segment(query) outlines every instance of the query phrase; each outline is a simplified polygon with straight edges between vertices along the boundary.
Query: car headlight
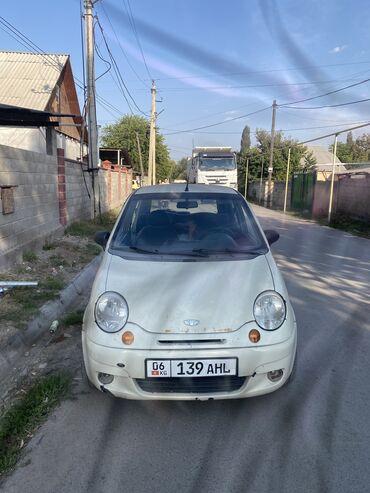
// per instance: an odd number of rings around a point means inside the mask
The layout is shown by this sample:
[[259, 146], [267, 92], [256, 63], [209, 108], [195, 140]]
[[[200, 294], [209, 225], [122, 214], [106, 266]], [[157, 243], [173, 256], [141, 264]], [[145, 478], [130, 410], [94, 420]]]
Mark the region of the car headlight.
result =
[[102, 294], [98, 299], [95, 306], [95, 320], [100, 329], [106, 332], [111, 333], [117, 332], [124, 327], [128, 319], [129, 310], [126, 300], [119, 294], [115, 292], [109, 292], [109, 291]]
[[279, 328], [284, 322], [286, 315], [286, 306], [283, 298], [275, 291], [266, 291], [258, 295], [254, 303], [254, 316], [257, 323], [262, 329], [269, 330], [274, 330]]

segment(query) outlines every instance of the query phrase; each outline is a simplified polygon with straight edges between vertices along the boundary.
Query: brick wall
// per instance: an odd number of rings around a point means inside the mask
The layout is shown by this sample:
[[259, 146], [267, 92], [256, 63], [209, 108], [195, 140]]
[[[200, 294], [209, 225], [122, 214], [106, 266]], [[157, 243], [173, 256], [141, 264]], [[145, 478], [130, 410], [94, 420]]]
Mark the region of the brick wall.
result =
[[[22, 252], [40, 248], [47, 241], [61, 235], [66, 225], [79, 220], [92, 217], [92, 196], [91, 175], [85, 171], [86, 165], [65, 158], [63, 149], [58, 149], [57, 156], [51, 156], [0, 145], [0, 187], [15, 187], [11, 189], [14, 197], [14, 212], [5, 215], [5, 204], [0, 198], [0, 270], [4, 270], [17, 261], [21, 260]], [[102, 213], [120, 206], [131, 192], [132, 174], [127, 170], [120, 171], [116, 169], [101, 169], [96, 177], [96, 198], [100, 197]], [[107, 194], [109, 181], [111, 185], [111, 195]]]

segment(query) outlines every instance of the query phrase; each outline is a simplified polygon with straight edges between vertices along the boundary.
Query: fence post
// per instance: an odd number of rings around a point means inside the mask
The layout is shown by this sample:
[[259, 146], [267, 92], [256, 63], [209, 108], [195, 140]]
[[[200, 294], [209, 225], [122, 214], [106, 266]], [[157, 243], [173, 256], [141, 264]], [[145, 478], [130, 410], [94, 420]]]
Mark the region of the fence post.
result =
[[335, 176], [335, 164], [336, 156], [337, 144], [337, 140], [338, 134], [335, 134], [334, 144], [333, 149], [333, 155], [332, 172], [329, 201], [328, 218], [328, 220], [329, 224], [331, 220], [332, 210], [333, 195]]
[[289, 148], [288, 153], [287, 169], [286, 176], [285, 190], [284, 203], [284, 213], [286, 213], [287, 198], [288, 192], [288, 188], [289, 172], [290, 162], [291, 152], [291, 148]]

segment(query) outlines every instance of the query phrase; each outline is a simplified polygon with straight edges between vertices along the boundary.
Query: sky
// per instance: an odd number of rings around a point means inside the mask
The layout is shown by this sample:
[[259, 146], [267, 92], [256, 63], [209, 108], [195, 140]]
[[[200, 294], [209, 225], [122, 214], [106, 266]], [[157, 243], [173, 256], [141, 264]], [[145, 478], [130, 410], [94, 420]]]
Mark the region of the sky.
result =
[[[291, 0], [99, 0], [93, 5], [97, 22], [95, 28], [97, 52], [95, 56], [98, 100], [97, 113], [100, 128], [113, 123], [125, 114], [149, 114], [151, 99], [150, 88], [152, 79], [156, 79], [157, 93], [158, 128], [165, 137], [172, 158], [177, 160], [190, 154], [193, 146], [229, 146], [238, 151], [242, 130], [246, 124], [251, 128], [252, 144], [256, 128], [271, 129], [271, 105], [275, 98], [279, 106], [277, 110], [276, 129], [301, 142], [370, 121], [370, 101], [348, 105], [342, 104], [369, 98], [370, 81], [330, 95], [299, 103], [294, 102], [331, 92], [370, 78], [370, 2], [366, 0], [311, 0], [303, 2]], [[64, 53], [70, 55], [74, 77], [83, 81], [80, 0], [19, 0], [3, 3], [0, 16], [47, 53]], [[0, 23], [0, 50], [29, 51], [23, 46]], [[124, 91], [131, 108], [127, 104], [112, 66], [108, 71], [109, 48], [130, 94]], [[313, 143], [327, 147], [334, 139], [330, 137]], [[78, 89], [81, 108], [83, 104], [83, 91]], [[370, 130], [366, 128], [353, 132], [357, 135]], [[329, 105], [344, 105], [335, 107], [313, 108]]]

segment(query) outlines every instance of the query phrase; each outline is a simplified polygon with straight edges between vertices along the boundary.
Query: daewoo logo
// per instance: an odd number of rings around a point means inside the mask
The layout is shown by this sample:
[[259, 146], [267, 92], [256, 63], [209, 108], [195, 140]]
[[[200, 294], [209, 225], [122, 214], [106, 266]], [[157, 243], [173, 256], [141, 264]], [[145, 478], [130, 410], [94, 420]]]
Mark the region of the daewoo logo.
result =
[[184, 324], [188, 326], [195, 326], [199, 324], [200, 322], [199, 320], [193, 319], [186, 319], [188, 320], [184, 320]]

